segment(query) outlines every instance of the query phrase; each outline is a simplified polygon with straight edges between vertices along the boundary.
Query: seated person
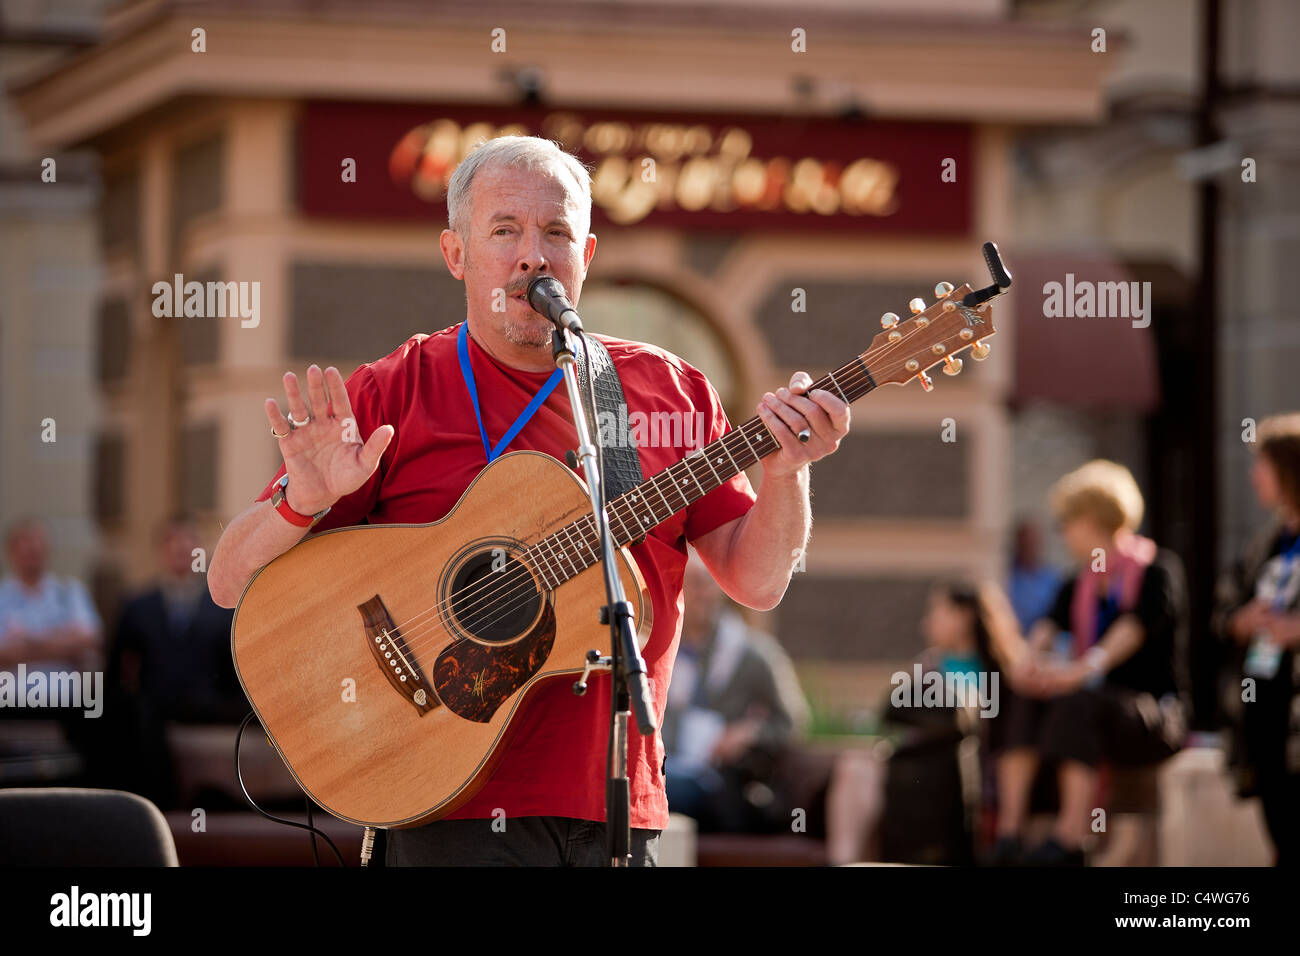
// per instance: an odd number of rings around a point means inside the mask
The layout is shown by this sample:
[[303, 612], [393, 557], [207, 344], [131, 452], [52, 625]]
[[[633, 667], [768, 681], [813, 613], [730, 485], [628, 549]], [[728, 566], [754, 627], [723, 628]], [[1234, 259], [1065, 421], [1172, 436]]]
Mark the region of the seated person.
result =
[[101, 628], [98, 616], [84, 586], [74, 578], [61, 578], [47, 571], [50, 542], [44, 523], [29, 517], [15, 522], [6, 536], [5, 551], [9, 573], [0, 583], [0, 669], [12, 670], [20, 663], [25, 663], [29, 676], [36, 671], [77, 671], [95, 668], [101, 649]]
[[[915, 667], [898, 673], [882, 709], [881, 728], [887, 740], [875, 748], [846, 750], [837, 761], [827, 799], [828, 861], [836, 865], [867, 859], [924, 864], [959, 865], [972, 863], [979, 780], [977, 756], [964, 766], [959, 751], [965, 741], [995, 734], [1003, 684], [1003, 663], [1020, 642], [1014, 611], [997, 584], [950, 581], [934, 586], [921, 627], [926, 646], [917, 660], [922, 676], [921, 706], [916, 706]], [[923, 693], [926, 686], [945, 688], [938, 701]]]
[[803, 732], [809, 721], [809, 709], [788, 656], [773, 637], [750, 628], [732, 608], [701, 562], [693, 556], [685, 570], [682, 636], [668, 692], [661, 730], [666, 754], [666, 787], [670, 810], [695, 818], [701, 832], [764, 832], [788, 827], [790, 818], [783, 795], [773, 790], [773, 771], [780, 753]]
[[[51, 542], [45, 525], [38, 519], [28, 518], [12, 523], [5, 538], [5, 555], [9, 573], [0, 583], [0, 670], [17, 674], [19, 665], [24, 665], [28, 686], [14, 688], [25, 696], [37, 675], [44, 675], [45, 686], [54, 687], [49, 674], [90, 674], [99, 670], [102, 652], [100, 619], [84, 586], [76, 579], [58, 577], [47, 570]], [[87, 686], [82, 692], [84, 707], [3, 708], [0, 712], [6, 720], [57, 720], [69, 745], [81, 755], [86, 782], [94, 780], [97, 756], [93, 741], [97, 720], [104, 710], [102, 699], [90, 706], [85, 696], [91, 690]], [[0, 732], [0, 748], [10, 749], [5, 739], [25, 737], [20, 727], [10, 727], [11, 734]], [[96, 710], [100, 713], [91, 719], [86, 713]]]
[[[1050, 613], [1032, 627], [1027, 645], [1014, 655], [997, 754], [998, 810], [995, 862], [1040, 865], [1083, 865], [1082, 847], [1096, 802], [1099, 765], [1136, 766], [1159, 763], [1180, 749], [1186, 725], [1174, 661], [1176, 648], [1181, 647], [1188, 617], [1183, 572], [1177, 555], [1136, 534], [1145, 505], [1132, 473], [1117, 463], [1097, 459], [1058, 480], [1050, 499], [1069, 551], [1082, 564], [1078, 573], [1061, 587]], [[1041, 762], [1055, 763], [1061, 805], [1052, 837], [1026, 856], [1021, 839], [1034, 781]], [[1054, 655], [1050, 648], [1058, 634], [1064, 633], [1065, 654]]]

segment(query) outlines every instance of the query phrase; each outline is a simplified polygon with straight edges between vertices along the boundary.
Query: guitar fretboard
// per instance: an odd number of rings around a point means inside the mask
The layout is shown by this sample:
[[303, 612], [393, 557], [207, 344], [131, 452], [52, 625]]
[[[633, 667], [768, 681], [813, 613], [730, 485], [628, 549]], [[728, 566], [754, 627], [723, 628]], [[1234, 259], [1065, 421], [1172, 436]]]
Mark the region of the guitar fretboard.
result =
[[[757, 415], [706, 446], [690, 454], [634, 488], [606, 503], [616, 548], [642, 540], [650, 530], [781, 447], [778, 440]], [[600, 552], [594, 517], [588, 514], [535, 543], [523, 555], [545, 586], [553, 589], [599, 561]], [[877, 387], [866, 364], [860, 357], [815, 381], [809, 388], [826, 390], [850, 404]]]

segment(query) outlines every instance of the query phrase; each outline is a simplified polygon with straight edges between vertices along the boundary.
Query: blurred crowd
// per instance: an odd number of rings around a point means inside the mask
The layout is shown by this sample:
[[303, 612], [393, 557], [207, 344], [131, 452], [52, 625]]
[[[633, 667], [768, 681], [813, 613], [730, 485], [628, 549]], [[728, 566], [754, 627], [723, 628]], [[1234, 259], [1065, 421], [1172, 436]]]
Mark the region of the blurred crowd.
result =
[[[958, 689], [913, 707], [912, 692], [890, 694], [879, 706], [883, 745], [843, 749], [829, 765], [802, 760], [808, 712], [789, 659], [774, 639], [745, 627], [701, 567], [688, 571], [682, 642], [665, 720], [670, 808], [696, 818], [701, 832], [789, 832], [792, 813], [819, 803], [818, 825], [831, 863], [862, 861], [1043, 866], [1081, 866], [1098, 816], [1136, 774], [1153, 772], [1188, 743], [1190, 686], [1188, 589], [1180, 556], [1139, 533], [1144, 499], [1131, 473], [1119, 463], [1097, 459], [1058, 479], [1047, 502], [1076, 569], [1068, 576], [1042, 562], [1039, 531], [1030, 521], [1017, 527], [1009, 581], [951, 581], [935, 585], [920, 627], [926, 643], [913, 673], [935, 676], [935, 688]], [[1300, 567], [1300, 412], [1261, 422], [1251, 476], [1258, 501], [1273, 517], [1216, 586], [1212, 631], [1231, 653], [1222, 681], [1227, 727], [1227, 763], [1237, 797], [1258, 797], [1277, 864], [1300, 861]], [[1030, 840], [1030, 816], [1051, 814], [1051, 829]]]
[[[876, 746], [846, 748], [818, 761], [807, 744], [812, 716], [792, 662], [777, 639], [749, 625], [694, 557], [686, 570], [683, 630], [663, 723], [670, 808], [694, 818], [702, 834], [788, 835], [801, 811], [809, 834], [824, 838], [828, 862], [879, 861], [995, 865], [1082, 865], [1097, 808], [1106, 806], [1124, 772], [1156, 769], [1188, 743], [1188, 591], [1179, 556], [1139, 533], [1145, 502], [1133, 475], [1119, 463], [1097, 460], [1059, 478], [1047, 502], [1076, 569], [1067, 575], [1043, 562], [1039, 528], [1027, 521], [1016, 529], [1011, 573], [1004, 586], [988, 580], [943, 582], [933, 588], [920, 629], [926, 643], [911, 674], [935, 675], [933, 699], [893, 690], [880, 704]], [[0, 691], [9, 674], [8, 697], [0, 696], [0, 786], [71, 783], [136, 791], [169, 810], [181, 802], [169, 729], [182, 724], [234, 724], [249, 711], [229, 655], [232, 612], [215, 606], [206, 588], [199, 533], [192, 520], [178, 515], [157, 530], [157, 576], [151, 585], [128, 600], [107, 630], [81, 582], [49, 572], [50, 532], [37, 518], [17, 521], [5, 533], [6, 576], [0, 582]], [[1274, 516], [1218, 582], [1211, 630], [1232, 652], [1224, 684], [1229, 763], [1238, 797], [1259, 797], [1277, 864], [1300, 860], [1300, 471], [1300, 412], [1260, 422], [1251, 477], [1259, 503]], [[17, 706], [15, 676], [102, 673], [104, 698], [97, 718], [81, 706]], [[1030, 840], [1029, 818], [1048, 809], [1051, 829]]]
[[[28, 706], [8, 703], [0, 712], [0, 786], [47, 785], [82, 785], [126, 790], [144, 795], [165, 809], [174, 808], [179, 798], [168, 729], [175, 724], [238, 722], [250, 709], [235, 675], [229, 647], [233, 611], [218, 607], [210, 598], [202, 570], [204, 553], [196, 524], [184, 515], [168, 519], [156, 532], [158, 573], [151, 584], [125, 601], [111, 629], [106, 630], [82, 582], [49, 571], [50, 534], [43, 521], [24, 517], [8, 529], [5, 540], [6, 576], [0, 583], [0, 671], [26, 674]], [[34, 707], [31, 688], [39, 683], [38, 672], [45, 676], [45, 687], [55, 687], [58, 675], [85, 675], [83, 697], [92, 685], [89, 674], [101, 674], [97, 714], [92, 717], [82, 702], [51, 698]]]

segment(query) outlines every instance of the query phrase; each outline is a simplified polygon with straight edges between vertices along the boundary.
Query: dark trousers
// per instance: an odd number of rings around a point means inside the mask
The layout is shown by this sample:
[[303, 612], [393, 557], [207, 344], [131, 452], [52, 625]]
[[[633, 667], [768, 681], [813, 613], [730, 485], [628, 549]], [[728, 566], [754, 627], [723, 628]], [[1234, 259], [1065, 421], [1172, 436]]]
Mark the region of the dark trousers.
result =
[[[553, 816], [512, 818], [440, 820], [422, 827], [387, 831], [386, 866], [607, 866], [605, 823]], [[630, 846], [633, 866], [657, 866], [660, 830], [632, 828]]]
[[1061, 697], [1037, 699], [1002, 692], [1002, 712], [999, 716], [994, 753], [1025, 747], [1035, 749], [1043, 759], [1057, 762], [1076, 761], [1093, 767], [1103, 762], [1119, 766], [1141, 766], [1158, 763], [1173, 755], [1181, 747], [1183, 728], [1176, 714], [1163, 710], [1152, 695], [1108, 685], [1095, 689], [1084, 689]]

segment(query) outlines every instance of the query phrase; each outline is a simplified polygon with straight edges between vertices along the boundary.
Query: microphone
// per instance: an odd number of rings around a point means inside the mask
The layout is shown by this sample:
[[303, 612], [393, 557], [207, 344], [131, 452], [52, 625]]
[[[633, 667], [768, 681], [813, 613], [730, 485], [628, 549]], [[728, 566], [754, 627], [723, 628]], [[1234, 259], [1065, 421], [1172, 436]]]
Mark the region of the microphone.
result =
[[528, 285], [526, 296], [529, 305], [536, 311], [546, 317], [553, 323], [576, 334], [583, 334], [583, 327], [578, 314], [569, 299], [562, 284], [554, 276], [542, 275], [533, 279]]

